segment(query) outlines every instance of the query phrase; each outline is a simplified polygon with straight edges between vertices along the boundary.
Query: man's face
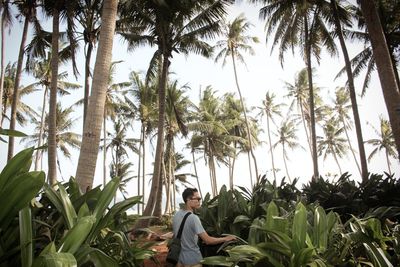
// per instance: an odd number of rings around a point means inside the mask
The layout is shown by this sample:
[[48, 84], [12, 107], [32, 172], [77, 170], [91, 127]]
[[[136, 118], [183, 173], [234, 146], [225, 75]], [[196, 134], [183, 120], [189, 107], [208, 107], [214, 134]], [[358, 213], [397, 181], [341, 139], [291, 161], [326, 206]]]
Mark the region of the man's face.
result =
[[200, 207], [201, 205], [201, 198], [198, 192], [194, 192], [193, 196], [188, 199], [188, 202], [191, 208], [196, 209]]

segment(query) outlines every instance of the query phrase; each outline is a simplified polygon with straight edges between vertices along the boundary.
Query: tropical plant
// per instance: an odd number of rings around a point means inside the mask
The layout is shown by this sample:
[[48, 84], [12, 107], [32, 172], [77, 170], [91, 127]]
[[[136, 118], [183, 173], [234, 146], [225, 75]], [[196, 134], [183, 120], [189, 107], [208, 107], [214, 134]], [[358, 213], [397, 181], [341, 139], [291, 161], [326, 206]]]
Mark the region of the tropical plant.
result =
[[257, 43], [259, 42], [258, 38], [254, 36], [250, 36], [246, 35], [246, 31], [252, 26], [246, 19], [242, 13], [231, 22], [224, 25], [223, 32], [223, 37], [226, 39], [218, 41], [214, 48], [222, 49], [215, 58], [215, 62], [222, 58], [223, 58], [223, 65], [225, 65], [227, 57], [231, 57], [233, 66], [236, 85], [238, 92], [240, 100], [242, 112], [243, 112], [246, 126], [248, 142], [249, 142], [249, 149], [253, 159], [254, 167], [257, 181], [259, 179], [256, 160], [253, 149], [254, 151], [246, 110], [240, 88], [238, 78], [236, 67], [236, 59], [245, 64], [241, 51], [248, 52], [253, 55], [254, 51], [250, 45], [247, 44], [250, 42]]
[[86, 121], [91, 123], [85, 123], [84, 128], [82, 142], [76, 174], [76, 178], [82, 190], [85, 191], [92, 186], [98, 153], [98, 149], [100, 141], [100, 135], [104, 112], [104, 108], [107, 90], [106, 90], [109, 80], [109, 73], [111, 64], [113, 39], [115, 28], [115, 24], [117, 12], [118, 0], [105, 0], [104, 2], [102, 14], [102, 26], [100, 30], [100, 37], [95, 66], [94, 71], [93, 82], [91, 96], [92, 101], [89, 103], [88, 110], [88, 115]]
[[368, 158], [369, 162], [378, 152], [383, 150], [385, 154], [388, 170], [389, 174], [391, 174], [390, 161], [390, 156], [398, 160], [398, 155], [396, 152], [395, 140], [393, 132], [390, 124], [388, 120], [387, 120], [380, 116], [380, 127], [379, 131], [374, 127], [372, 126], [374, 131], [379, 138], [370, 139], [365, 142], [371, 145], [374, 147]]

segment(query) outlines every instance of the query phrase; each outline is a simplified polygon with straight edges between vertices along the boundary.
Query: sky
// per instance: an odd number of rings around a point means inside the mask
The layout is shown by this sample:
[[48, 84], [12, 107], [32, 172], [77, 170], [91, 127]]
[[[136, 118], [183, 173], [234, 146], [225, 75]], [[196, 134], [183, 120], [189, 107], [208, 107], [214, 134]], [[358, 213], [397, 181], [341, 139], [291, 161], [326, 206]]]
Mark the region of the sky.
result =
[[[237, 69], [240, 86], [247, 106], [252, 107], [260, 107], [267, 91], [277, 94], [277, 100], [289, 104], [291, 100], [283, 97], [287, 94], [284, 86], [285, 82], [294, 83], [295, 76], [305, 65], [296, 48], [293, 54], [289, 51], [285, 56], [283, 68], [278, 59], [277, 51], [271, 52], [271, 45], [266, 38], [264, 29], [265, 21], [259, 19], [258, 13], [260, 6], [250, 5], [242, 1], [230, 7], [228, 21], [232, 20], [242, 12], [253, 25], [248, 34], [259, 38], [260, 43], [254, 45], [255, 56], [245, 56], [246, 66], [238, 64]], [[236, 93], [232, 64], [228, 61], [224, 68], [221, 62], [215, 63], [213, 59], [206, 59], [196, 55], [184, 56], [174, 54], [170, 68], [173, 73], [172, 78], [177, 79], [181, 85], [187, 84], [191, 88], [187, 95], [194, 103], [198, 103], [200, 91], [210, 84], [219, 97], [228, 92]], [[369, 88], [364, 98], [360, 98], [360, 90], [363, 80], [362, 76], [355, 79], [364, 138], [366, 140], [377, 137], [371, 125], [379, 129], [379, 117], [388, 118], [377, 73], [374, 71]], [[126, 52], [126, 45], [117, 35], [114, 40], [113, 61], [124, 60], [117, 65], [116, 82], [128, 81], [130, 71], [145, 71], [155, 48], [139, 48], [132, 52]], [[344, 86], [345, 76], [335, 80], [335, 76], [344, 65], [341, 55], [332, 57], [323, 52], [319, 66], [313, 61], [316, 72], [314, 79], [314, 83], [321, 88], [321, 94], [326, 102], [332, 103], [336, 86]], [[288, 167], [291, 178], [299, 177], [298, 187], [308, 182], [312, 175], [312, 161], [304, 137], [303, 128], [299, 127], [298, 131], [300, 142], [305, 149], [298, 149], [289, 153]], [[6, 42], [6, 59], [13, 62], [17, 60], [22, 28], [16, 21]], [[265, 174], [272, 180], [271, 165], [268, 147], [264, 144], [256, 148], [255, 152], [260, 174]], [[249, 171], [246, 155], [241, 155], [238, 160], [234, 175], [234, 184], [250, 187]], [[73, 151], [71, 160], [61, 158], [62, 166], [62, 174], [58, 178], [67, 180], [70, 176], [74, 176], [78, 160], [79, 151]], [[198, 154], [197, 166], [203, 192], [210, 190], [208, 168], [205, 164], [202, 155]], [[381, 174], [388, 169], [384, 153], [381, 153], [368, 164], [369, 172]], [[324, 177], [338, 173], [338, 168], [332, 157], [324, 161], [320, 156], [319, 161], [320, 174]], [[347, 157], [340, 160], [342, 170], [351, 173], [353, 179], [360, 182], [360, 176], [350, 152]], [[81, 48], [77, 59], [80, 75], [76, 81], [71, 73], [67, 81], [83, 84], [84, 66], [83, 48]], [[62, 98], [62, 107], [67, 107], [83, 97], [83, 89]], [[280, 169], [277, 174], [278, 180], [286, 176], [282, 159], [282, 154], [278, 148], [274, 153], [276, 167]], [[228, 185], [228, 170], [226, 166], [220, 165], [217, 171], [218, 186]], [[23, 100], [38, 111], [41, 104], [42, 91], [31, 95]], [[102, 183], [102, 157], [99, 153], [95, 178], [95, 186]], [[363, 49], [363, 43], [348, 43], [350, 58]], [[0, 170], [4, 167], [6, 160], [7, 144], [0, 143]], [[81, 133], [82, 111], [77, 107], [73, 117], [79, 119], [73, 130], [77, 133]], [[260, 123], [259, 127], [265, 131], [259, 137], [265, 144], [267, 140], [265, 119], [258, 118]], [[177, 143], [177, 151], [183, 151], [189, 140], [181, 138]], [[35, 80], [23, 73], [22, 85], [27, 85]], [[146, 146], [152, 155], [148, 159], [154, 156], [156, 140]], [[130, 154], [129, 159], [134, 163], [133, 172], [136, 173], [137, 165], [137, 155]], [[398, 175], [400, 168], [398, 161], [392, 160], [392, 170]], [[140, 133], [137, 126], [129, 133], [131, 137], [139, 138]], [[136, 194], [136, 179], [129, 186], [129, 193]], [[28, 135], [33, 133], [32, 127], [17, 127]], [[351, 131], [350, 135], [353, 142], [353, 147], [357, 148], [355, 131]], [[148, 160], [146, 168], [147, 173], [152, 173], [152, 162]], [[194, 173], [193, 165], [189, 165], [183, 172], [188, 173]], [[19, 144], [17, 139], [16, 152], [24, 148], [24, 144]], [[371, 152], [373, 147], [366, 145], [367, 157]], [[67, 66], [62, 66], [59, 71], [70, 70]], [[192, 184], [196, 185], [195, 178], [188, 178]], [[322, 129], [317, 129], [317, 135], [322, 135]], [[45, 25], [50, 29], [51, 22], [47, 21]], [[278, 139], [273, 134], [273, 143]], [[111, 122], [108, 122], [108, 129], [111, 129]], [[187, 158], [191, 159], [188, 149]], [[46, 171], [47, 162], [43, 163]], [[95, 55], [91, 61], [94, 65]], [[249, 114], [255, 116], [256, 112]]]

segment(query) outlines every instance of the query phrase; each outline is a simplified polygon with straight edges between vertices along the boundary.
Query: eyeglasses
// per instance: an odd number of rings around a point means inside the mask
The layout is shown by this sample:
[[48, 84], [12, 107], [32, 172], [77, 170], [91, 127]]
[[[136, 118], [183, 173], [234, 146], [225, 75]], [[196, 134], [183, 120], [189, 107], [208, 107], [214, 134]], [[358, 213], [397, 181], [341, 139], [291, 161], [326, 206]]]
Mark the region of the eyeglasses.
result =
[[200, 202], [201, 200], [201, 198], [191, 198], [191, 200], [196, 200]]

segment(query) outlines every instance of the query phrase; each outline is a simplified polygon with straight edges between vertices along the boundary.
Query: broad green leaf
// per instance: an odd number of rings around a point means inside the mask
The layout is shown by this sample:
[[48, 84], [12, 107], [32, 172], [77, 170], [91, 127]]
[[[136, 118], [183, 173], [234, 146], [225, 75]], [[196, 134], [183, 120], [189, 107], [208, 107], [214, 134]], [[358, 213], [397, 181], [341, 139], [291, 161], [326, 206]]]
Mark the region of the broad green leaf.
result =
[[363, 243], [364, 246], [368, 254], [373, 261], [375, 267], [393, 267], [393, 266], [387, 258], [384, 253], [382, 249], [377, 247], [372, 243]]
[[113, 198], [119, 185], [120, 180], [118, 179], [112, 179], [105, 187], [100, 195], [93, 213], [93, 216], [99, 221], [100, 219], [104, 214], [109, 205]]
[[211, 256], [213, 257], [208, 257], [204, 258], [201, 262], [203, 265], [207, 265], [224, 266], [232, 266], [233, 264], [233, 262], [228, 261], [228, 258], [223, 256]]
[[20, 235], [21, 257], [21, 266], [24, 267], [31, 267], [33, 260], [33, 246], [32, 221], [31, 210], [29, 206], [26, 206], [26, 207], [19, 211], [19, 223]]
[[249, 222], [250, 220], [251, 219], [247, 216], [244, 215], [240, 215], [236, 217], [233, 223], [234, 224], [244, 222]]
[[307, 213], [306, 209], [302, 203], [301, 202], [297, 204], [292, 227], [292, 235], [293, 243], [295, 251], [292, 251], [295, 253], [306, 246], [305, 241], [306, 241], [307, 225]]
[[77, 261], [80, 266], [88, 262], [92, 262], [96, 267], [117, 267], [119, 266], [115, 259], [112, 258], [99, 249], [90, 247], [87, 245], [83, 245], [75, 254]]
[[77, 262], [74, 256], [70, 253], [56, 253], [52, 252], [54, 253], [46, 253], [42, 255], [42, 254], [37, 258], [35, 260], [32, 266], [33, 267], [75, 267], [77, 266]]
[[75, 224], [77, 217], [77, 216], [76, 212], [66, 191], [63, 185], [59, 184], [59, 194], [61, 202], [63, 206], [63, 212], [65, 213], [65, 217], [67, 221], [67, 225], [69, 229], [73, 229], [72, 228]]
[[318, 206], [315, 210], [314, 215], [313, 237], [313, 242], [314, 246], [320, 249], [325, 249], [327, 248], [328, 240], [328, 236], [327, 217], [325, 211], [322, 207]]
[[61, 242], [61, 245], [58, 251], [59, 252], [68, 252], [74, 254], [80, 247], [85, 241], [91, 230], [93, 225], [94, 224], [96, 220], [94, 216], [85, 216], [87, 217], [80, 218], [71, 230], [69, 230]]
[[17, 137], [25, 137], [28, 136], [24, 133], [16, 130], [4, 129], [0, 128], [0, 135], [10, 136]]
[[1, 192], [5, 189], [4, 188], [12, 178], [22, 173], [28, 172], [30, 168], [32, 159], [32, 155], [35, 148], [31, 147], [21, 151], [12, 158], [5, 166], [0, 174], [0, 194], [4, 194], [7, 192]]
[[45, 181], [45, 176], [44, 172], [31, 172], [27, 173], [23, 173], [19, 175], [12, 179], [5, 185], [4, 190], [0, 195], [0, 202], [2, 206], [0, 210], [0, 228], [5, 229], [8, 225], [14, 218], [21, 209], [28, 205], [32, 199], [36, 196], [42, 187]]

